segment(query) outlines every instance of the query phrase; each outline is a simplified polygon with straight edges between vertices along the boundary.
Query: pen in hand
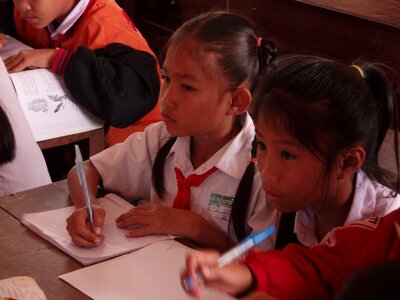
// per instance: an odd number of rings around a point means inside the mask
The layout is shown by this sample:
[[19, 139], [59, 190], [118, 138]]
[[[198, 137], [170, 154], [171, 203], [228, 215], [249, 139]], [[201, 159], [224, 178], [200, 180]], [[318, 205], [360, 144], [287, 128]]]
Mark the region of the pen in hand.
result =
[[[252, 234], [243, 240], [236, 246], [226, 252], [218, 258], [217, 263], [218, 267], [221, 268], [241, 257], [243, 255], [269, 237], [275, 230], [275, 226], [272, 225], [259, 232]], [[183, 280], [183, 284], [186, 290], [192, 290], [195, 284], [190, 276], [188, 276]], [[196, 273], [196, 277], [200, 276], [200, 274]]]
[[75, 155], [76, 153], [75, 162], [77, 171], [80, 183], [81, 184], [84, 196], [88, 220], [91, 231], [94, 232], [93, 219], [93, 210], [90, 196], [84, 171], [83, 161], [81, 153], [78, 145], [75, 145]]

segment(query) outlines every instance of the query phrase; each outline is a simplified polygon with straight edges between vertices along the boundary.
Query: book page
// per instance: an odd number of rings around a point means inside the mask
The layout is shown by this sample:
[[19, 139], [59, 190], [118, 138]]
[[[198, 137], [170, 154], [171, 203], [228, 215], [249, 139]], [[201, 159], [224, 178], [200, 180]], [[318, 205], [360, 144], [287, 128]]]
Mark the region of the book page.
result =
[[34, 279], [28, 276], [16, 276], [18, 277], [13, 277], [0, 280], [0, 297], [9, 298], [13, 298], [23, 300], [46, 300], [46, 297], [44, 293], [38, 285]]
[[31, 128], [36, 141], [40, 141], [58, 137], [87, 131], [101, 127], [103, 122], [74, 102], [68, 92], [60, 76], [53, 73], [46, 69], [34, 69], [10, 74], [13, 83], [19, 100], [25, 115]]
[[24, 214], [20, 222], [60, 249], [84, 265], [92, 264], [119, 255], [139, 249], [156, 241], [173, 238], [171, 236], [163, 235], [153, 235], [136, 238], [126, 238], [125, 234], [129, 229], [121, 229], [116, 226], [115, 219], [125, 212], [133, 206], [123, 199], [116, 195], [111, 194], [99, 199], [98, 204], [104, 208], [106, 212], [105, 223], [103, 230], [105, 239], [100, 246], [91, 248], [82, 248], [75, 245], [72, 241], [66, 229], [66, 220], [75, 209], [73, 206], [55, 210], [29, 214]]
[[33, 49], [16, 39], [10, 36], [6, 35], [8, 43], [2, 48], [0, 48], [0, 57], [3, 59], [8, 58], [6, 57], [17, 55], [20, 50], [27, 49]]
[[[185, 261], [186, 255], [194, 250], [173, 240], [167, 240], [154, 243], [137, 251], [88, 267], [84, 268], [59, 276], [59, 277], [90, 297], [97, 300], [116, 299], [123, 300], [134, 299], [149, 300], [160, 299], [193, 300], [194, 298], [185, 292], [182, 286], [180, 277], [185, 267]], [[205, 289], [202, 295], [202, 299], [225, 300], [233, 299], [233, 298], [219, 291], [209, 289]]]

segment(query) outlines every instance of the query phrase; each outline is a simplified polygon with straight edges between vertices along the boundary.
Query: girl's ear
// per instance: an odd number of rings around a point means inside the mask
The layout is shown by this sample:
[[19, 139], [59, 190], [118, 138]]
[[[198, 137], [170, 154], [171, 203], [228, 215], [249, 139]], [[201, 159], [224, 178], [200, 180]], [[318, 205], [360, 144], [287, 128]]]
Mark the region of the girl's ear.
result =
[[366, 156], [366, 152], [364, 148], [360, 146], [353, 146], [345, 151], [343, 155], [341, 156], [339, 164], [340, 169], [339, 172], [339, 178], [343, 179], [350, 176], [351, 177], [362, 167], [365, 161]]
[[232, 91], [232, 97], [228, 110], [227, 114], [238, 115], [239, 115], [247, 111], [251, 103], [252, 99], [252, 97], [249, 89], [245, 86], [240, 86]]

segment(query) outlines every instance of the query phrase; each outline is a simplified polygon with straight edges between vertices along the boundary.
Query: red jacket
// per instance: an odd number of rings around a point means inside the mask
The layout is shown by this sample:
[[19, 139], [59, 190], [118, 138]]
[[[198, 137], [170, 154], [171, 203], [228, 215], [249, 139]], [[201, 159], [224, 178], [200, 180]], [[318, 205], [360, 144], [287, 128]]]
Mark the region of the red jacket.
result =
[[[143, 37], [123, 10], [112, 0], [91, 0], [88, 6], [77, 22], [63, 35], [59, 37], [57, 41], [51, 40], [48, 28], [36, 29], [23, 19], [15, 8], [14, 13], [14, 20], [18, 37], [21, 41], [34, 48], [60, 48], [52, 65], [52, 71], [65, 75], [64, 80], [73, 97], [82, 105], [97, 116], [116, 127], [111, 126], [107, 134], [107, 144], [111, 145], [124, 140], [130, 133], [143, 130], [146, 125], [161, 120], [161, 118], [157, 104], [159, 88], [158, 66], [154, 54]], [[90, 50], [100, 49], [108, 46], [114, 42], [129, 47], [134, 51], [129, 52], [132, 61], [146, 62], [140, 68], [152, 71], [141, 75], [136, 68], [138, 64], [130, 65], [126, 63], [127, 51], [124, 50], [121, 58], [117, 55], [121, 54], [120, 47], [117, 52], [113, 47], [110, 56], [107, 50], [107, 56], [99, 52], [92, 52], [92, 56], [82, 52], [76, 53], [81, 46]], [[104, 76], [103, 70], [110, 74], [110, 67], [117, 75], [126, 77], [126, 84], [121, 87], [125, 81]], [[84, 73], [87, 64], [97, 65], [90, 70], [91, 74]], [[137, 94], [132, 94], [132, 88], [141, 88], [145, 81], [145, 86]], [[105, 87], [101, 94], [95, 94], [101, 84]], [[110, 107], [119, 112], [110, 117]], [[88, 81], [87, 76], [93, 75], [94, 79]], [[105, 108], [106, 101], [113, 103]], [[74, 76], [67, 76], [70, 69]], [[83, 89], [88, 92], [84, 95], [80, 93]], [[88, 100], [87, 95], [96, 95]], [[104, 98], [99, 103], [98, 96]], [[98, 82], [96, 76], [101, 77]]]
[[400, 225], [400, 208], [383, 218], [372, 218], [349, 226], [334, 229], [324, 240], [320, 245], [311, 248], [307, 248], [299, 245], [291, 244], [285, 247], [283, 251], [277, 250], [267, 251], [263, 253], [257, 252], [252, 252], [246, 257], [245, 262], [250, 268], [256, 278], [257, 290], [265, 292], [280, 299], [331, 299], [334, 294], [353, 273], [370, 265], [400, 258], [400, 238], [395, 227], [395, 221]]

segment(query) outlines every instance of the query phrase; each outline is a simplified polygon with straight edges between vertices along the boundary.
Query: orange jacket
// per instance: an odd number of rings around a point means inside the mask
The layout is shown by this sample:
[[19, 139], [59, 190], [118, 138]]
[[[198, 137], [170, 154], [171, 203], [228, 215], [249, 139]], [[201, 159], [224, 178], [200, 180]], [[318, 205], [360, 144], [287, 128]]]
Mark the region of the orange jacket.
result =
[[[50, 34], [47, 28], [41, 29], [35, 29], [21, 17], [17, 10], [14, 11], [14, 20], [18, 37], [21, 41], [34, 48], [60, 48], [53, 63], [52, 70], [61, 73], [68, 68], [69, 60], [72, 55], [67, 55], [68, 59], [62, 61], [61, 55], [63, 52], [74, 53], [77, 51], [78, 47], [83, 46], [91, 50], [99, 49], [107, 46], [113, 43], [119, 43], [147, 53], [155, 58], [154, 54], [143, 37], [123, 10], [116, 4], [114, 0], [91, 0], [88, 6], [77, 22], [65, 34], [60, 36], [56, 42], [50, 38]], [[137, 131], [141, 131], [149, 124], [161, 120], [157, 99], [152, 99], [152, 110], [143, 111], [143, 117], [127, 127], [121, 128], [110, 126], [106, 136], [106, 145], [111, 145], [124, 140], [132, 133]], [[57, 69], [60, 63], [64, 64], [62, 69]], [[81, 102], [76, 96], [72, 93], [77, 102]], [[158, 67], [153, 71], [158, 73]], [[158, 99], [158, 91], [151, 96], [156, 94]], [[103, 115], [99, 117], [106, 119]], [[90, 89], [91, 87], [85, 86]]]

